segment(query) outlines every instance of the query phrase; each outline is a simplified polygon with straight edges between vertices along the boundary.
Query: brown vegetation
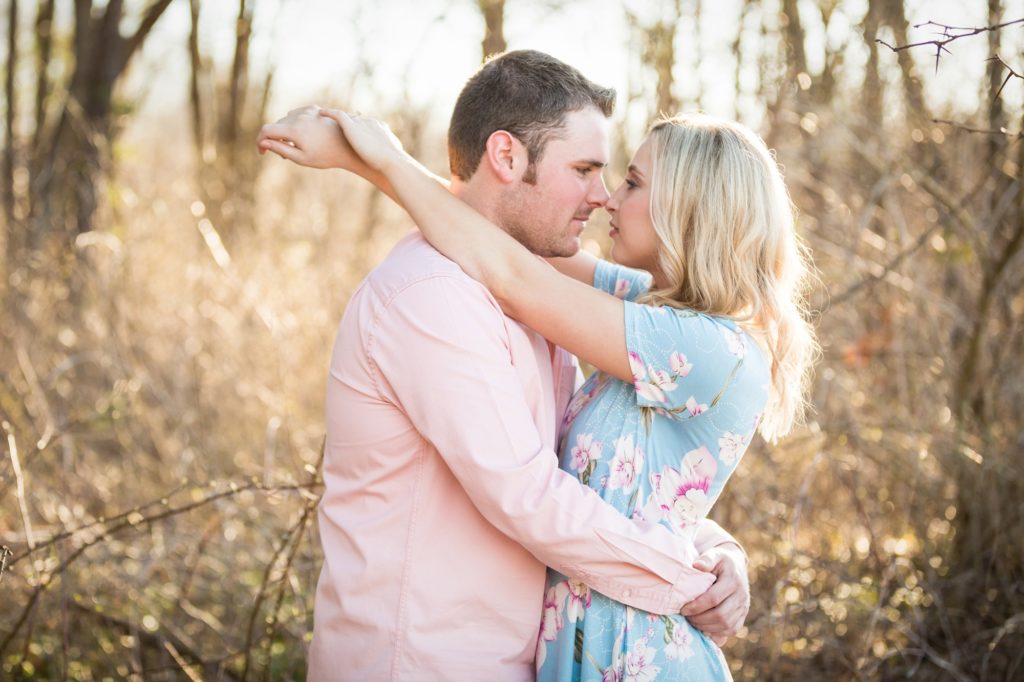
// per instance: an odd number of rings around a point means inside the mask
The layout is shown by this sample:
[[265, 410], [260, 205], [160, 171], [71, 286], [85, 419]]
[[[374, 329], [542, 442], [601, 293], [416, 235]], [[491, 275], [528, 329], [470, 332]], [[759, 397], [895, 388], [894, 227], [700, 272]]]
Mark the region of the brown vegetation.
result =
[[[313, 520], [320, 491], [323, 373], [335, 326], [351, 290], [409, 224], [402, 214], [353, 180], [262, 163], [251, 153], [252, 133], [265, 116], [271, 78], [249, 73], [254, 3], [239, 0], [232, 65], [220, 74], [199, 50], [199, 0], [191, 0], [192, 29], [180, 39], [192, 63], [187, 116], [194, 145], [162, 146], [171, 119], [134, 123], [131, 139], [120, 137], [131, 119], [118, 80], [169, 3], [150, 2], [127, 22], [123, 3], [77, 0], [71, 27], [54, 27], [54, 2], [43, 0], [6, 35], [3, 264], [0, 340], [0, 676], [12, 679], [301, 679], [320, 555]], [[1024, 675], [1024, 375], [1024, 194], [1020, 186], [1024, 114], [1005, 94], [1021, 85], [1020, 22], [978, 32], [940, 27], [933, 43], [927, 27], [909, 26], [902, 4], [871, 0], [863, 17], [839, 2], [783, 1], [781, 15], [746, 0], [734, 44], [736, 91], [763, 104], [761, 132], [778, 152], [820, 274], [814, 300], [824, 352], [812, 393], [814, 412], [805, 428], [779, 445], [755, 444], [713, 514], [742, 540], [751, 555], [754, 603], [746, 628], [725, 650], [737, 679], [903, 679], [1011, 680]], [[625, 107], [691, 106], [673, 79], [682, 54], [697, 49], [673, 24], [700, 11], [700, 1], [670, 3], [665, 19], [629, 17], [637, 58], [652, 84], [626, 93]], [[931, 110], [914, 54], [941, 55], [951, 40], [984, 42], [990, 57], [983, 82], [959, 84], [981, 95], [974, 115]], [[822, 70], [813, 74], [806, 35], [844, 17], [858, 25], [842, 44], [825, 41]], [[516, 3], [480, 0], [484, 53], [506, 44], [504, 16]], [[416, 111], [407, 109], [391, 118], [414, 150], [428, 133]], [[999, 0], [988, 0], [988, 26], [1007, 24]], [[862, 43], [864, 66], [844, 65], [850, 41]], [[744, 59], [758, 76], [753, 86], [739, 75]]]

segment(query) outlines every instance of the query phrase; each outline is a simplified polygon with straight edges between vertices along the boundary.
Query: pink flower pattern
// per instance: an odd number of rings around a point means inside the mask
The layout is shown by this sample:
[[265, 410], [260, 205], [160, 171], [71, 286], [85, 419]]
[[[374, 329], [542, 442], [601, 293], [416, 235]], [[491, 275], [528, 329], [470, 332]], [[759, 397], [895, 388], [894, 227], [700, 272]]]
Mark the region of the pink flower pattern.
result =
[[577, 435], [577, 444], [572, 449], [572, 467], [576, 472], [582, 472], [589, 468], [592, 463], [601, 458], [603, 448], [603, 444], [599, 441], [595, 441], [592, 433]]
[[610, 464], [611, 471], [607, 485], [610, 490], [622, 490], [624, 494], [629, 494], [635, 486], [638, 478], [642, 472], [644, 463], [644, 453], [640, 447], [634, 445], [632, 437], [628, 435], [615, 440], [615, 454]]
[[734, 464], [738, 456], [744, 449], [746, 444], [743, 434], [736, 434], [729, 431], [725, 431], [718, 441], [719, 449], [719, 459], [724, 463], [728, 465]]
[[718, 467], [715, 459], [706, 447], [702, 446], [689, 452], [682, 458], [679, 469], [667, 466], [660, 472], [651, 474], [652, 492], [649, 496], [645, 514], [648, 518], [661, 518], [667, 520], [670, 528], [681, 534], [693, 525], [706, 514], [709, 491]]
[[684, 627], [674, 627], [672, 633], [670, 640], [665, 646], [664, 651], [666, 658], [673, 661], [678, 660], [685, 660], [693, 656], [694, 652], [692, 646], [693, 640], [693, 636], [689, 629]]

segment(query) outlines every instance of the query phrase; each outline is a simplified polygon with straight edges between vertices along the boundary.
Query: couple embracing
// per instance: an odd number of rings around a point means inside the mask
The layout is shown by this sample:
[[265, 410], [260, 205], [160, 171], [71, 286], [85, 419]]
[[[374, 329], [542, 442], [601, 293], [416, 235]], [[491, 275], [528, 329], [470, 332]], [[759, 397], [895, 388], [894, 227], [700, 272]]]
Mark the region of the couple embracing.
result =
[[[452, 181], [437, 179], [408, 155], [383, 123], [337, 110], [300, 109], [260, 131], [259, 148], [308, 167], [345, 169], [370, 181], [407, 210], [417, 226], [363, 282], [348, 304], [332, 355], [327, 395], [326, 483], [319, 516], [324, 563], [316, 594], [309, 672], [310, 680], [723, 680], [731, 677], [718, 645], [740, 629], [750, 606], [746, 556], [736, 540], [706, 517], [757, 431], [772, 440], [788, 432], [801, 411], [815, 338], [802, 313], [803, 253], [794, 232], [793, 212], [778, 166], [761, 139], [739, 124], [694, 114], [657, 122], [636, 151], [622, 185], [609, 195], [603, 182], [614, 93], [546, 54], [516, 50], [490, 60], [465, 84], [447, 133]], [[600, 207], [611, 215], [612, 264], [579, 250], [579, 238], [588, 217]], [[581, 386], [577, 357], [596, 369]]]

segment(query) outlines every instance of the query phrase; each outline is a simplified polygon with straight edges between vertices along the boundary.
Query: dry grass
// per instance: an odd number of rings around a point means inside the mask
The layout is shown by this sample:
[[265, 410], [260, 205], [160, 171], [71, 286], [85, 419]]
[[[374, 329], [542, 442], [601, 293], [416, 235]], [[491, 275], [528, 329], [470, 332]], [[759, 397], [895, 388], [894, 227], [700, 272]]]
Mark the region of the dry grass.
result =
[[[140, 124], [123, 145], [100, 229], [79, 239], [69, 258], [48, 251], [12, 266], [1, 284], [8, 322], [2, 329], [0, 401], [7, 447], [0, 468], [0, 542], [12, 549], [0, 586], [0, 667], [8, 678], [289, 679], [302, 678], [320, 553], [313, 520], [318, 493], [325, 368], [337, 322], [357, 282], [407, 228], [407, 218], [339, 174], [291, 170], [271, 160], [257, 187], [256, 223], [219, 241], [196, 192], [189, 157], [160, 143], [166, 126]], [[1008, 243], [1014, 223], [993, 219], [1017, 173], [995, 174], [983, 138], [931, 123], [865, 132], [846, 107], [784, 114], [772, 131], [821, 274], [816, 297], [824, 354], [814, 388], [812, 422], [778, 447], [754, 446], [714, 514], [743, 541], [751, 555], [754, 603], [746, 630], [726, 648], [736, 679], [1013, 679], [1022, 669], [1024, 607], [1020, 465], [1024, 297], [1018, 257], [1000, 278], [991, 282], [986, 269]], [[970, 396], [953, 395], [983, 287], [995, 288]], [[1001, 164], [1014, 164], [1016, 146], [1007, 143]]]

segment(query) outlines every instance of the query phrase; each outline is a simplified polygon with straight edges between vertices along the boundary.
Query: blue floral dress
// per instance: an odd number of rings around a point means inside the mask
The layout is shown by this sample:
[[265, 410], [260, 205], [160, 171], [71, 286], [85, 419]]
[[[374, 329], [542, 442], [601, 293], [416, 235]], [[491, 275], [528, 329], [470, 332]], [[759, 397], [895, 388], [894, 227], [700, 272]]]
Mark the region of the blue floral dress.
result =
[[[752, 438], [768, 397], [770, 373], [766, 358], [754, 341], [730, 320], [684, 310], [636, 304], [632, 301], [650, 287], [650, 275], [602, 261], [596, 269], [594, 286], [625, 300], [626, 341], [634, 381], [632, 385], [597, 371], [571, 400], [563, 425], [559, 464], [624, 514], [662, 523], [679, 535], [694, 539], [697, 522], [708, 514]], [[681, 616], [662, 616], [646, 613], [612, 600], [550, 569], [537, 655], [538, 681], [596, 680], [606, 682], [647, 682], [655, 680], [729, 680], [730, 674], [719, 648]]]

